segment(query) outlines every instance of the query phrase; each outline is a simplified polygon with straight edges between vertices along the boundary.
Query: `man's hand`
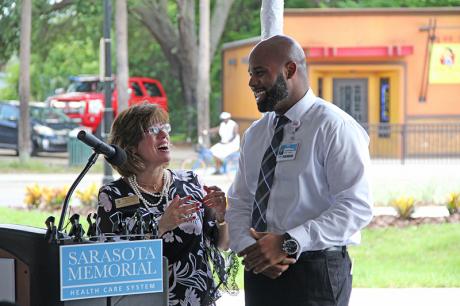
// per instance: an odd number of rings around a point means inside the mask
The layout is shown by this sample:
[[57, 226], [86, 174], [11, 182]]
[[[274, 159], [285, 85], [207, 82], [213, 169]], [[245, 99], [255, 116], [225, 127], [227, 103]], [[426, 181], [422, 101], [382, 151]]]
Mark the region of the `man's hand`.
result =
[[297, 261], [293, 258], [289, 258], [287, 257], [279, 263], [269, 267], [260, 273], [272, 279], [275, 279], [281, 275], [285, 271], [289, 268], [289, 265], [293, 264]]
[[254, 274], [262, 273], [268, 277], [275, 278], [281, 275], [288, 268], [290, 264], [295, 263], [295, 259], [287, 258], [287, 254], [282, 251], [281, 247], [283, 239], [283, 235], [279, 235], [265, 232], [257, 232], [251, 228], [250, 231], [252, 237], [258, 241], [237, 254], [244, 257], [243, 262], [247, 271], [253, 270]]

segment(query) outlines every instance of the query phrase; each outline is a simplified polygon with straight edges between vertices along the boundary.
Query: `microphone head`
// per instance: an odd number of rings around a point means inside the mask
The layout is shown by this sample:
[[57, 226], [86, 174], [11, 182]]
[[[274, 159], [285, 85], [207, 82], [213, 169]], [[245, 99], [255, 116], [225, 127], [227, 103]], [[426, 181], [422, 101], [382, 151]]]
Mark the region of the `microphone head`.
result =
[[127, 158], [127, 156], [125, 150], [116, 145], [111, 145], [115, 150], [115, 154], [109, 158], [106, 157], [107, 162], [115, 166], [120, 166], [126, 162]]
[[85, 130], [80, 130], [77, 135], [77, 138], [80, 140], [84, 139], [87, 134]]

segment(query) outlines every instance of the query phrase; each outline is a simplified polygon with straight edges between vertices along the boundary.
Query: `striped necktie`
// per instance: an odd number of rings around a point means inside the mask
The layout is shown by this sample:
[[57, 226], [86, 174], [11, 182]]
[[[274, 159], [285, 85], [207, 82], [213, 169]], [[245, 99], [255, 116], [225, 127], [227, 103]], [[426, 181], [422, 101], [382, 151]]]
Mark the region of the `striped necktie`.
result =
[[277, 122], [272, 140], [270, 145], [265, 152], [261, 165], [258, 181], [258, 185], [256, 190], [252, 213], [252, 225], [255, 230], [260, 231], [266, 231], [267, 229], [266, 212], [271, 189], [273, 183], [275, 168], [277, 163], [276, 158], [279, 148], [283, 138], [283, 126], [290, 121], [286, 116], [276, 116]]

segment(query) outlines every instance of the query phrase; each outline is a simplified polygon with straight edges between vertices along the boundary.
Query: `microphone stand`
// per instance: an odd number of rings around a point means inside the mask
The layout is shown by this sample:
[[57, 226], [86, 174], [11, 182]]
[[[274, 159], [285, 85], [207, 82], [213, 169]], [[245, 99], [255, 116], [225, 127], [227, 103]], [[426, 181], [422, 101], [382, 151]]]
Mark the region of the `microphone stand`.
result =
[[82, 179], [97, 160], [99, 153], [95, 152], [89, 157], [89, 158], [87, 163], [84, 168], [75, 181], [74, 181], [66, 195], [63, 205], [60, 218], [59, 223], [57, 230], [58, 234], [62, 232], [65, 216], [68, 208], [70, 198], [73, 192]]

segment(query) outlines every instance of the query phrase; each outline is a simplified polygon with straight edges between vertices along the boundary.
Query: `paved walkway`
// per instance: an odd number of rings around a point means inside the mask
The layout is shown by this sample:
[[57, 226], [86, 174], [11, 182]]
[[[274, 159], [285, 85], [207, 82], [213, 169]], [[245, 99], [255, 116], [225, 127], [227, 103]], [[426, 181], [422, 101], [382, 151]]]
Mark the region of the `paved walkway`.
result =
[[[460, 288], [421, 288], [399, 289], [385, 289], [363, 288], [353, 288], [349, 306], [456, 306], [460, 305]], [[234, 296], [225, 295], [217, 302], [217, 306], [245, 306], [244, 299], [244, 293], [240, 292], [238, 295]]]

